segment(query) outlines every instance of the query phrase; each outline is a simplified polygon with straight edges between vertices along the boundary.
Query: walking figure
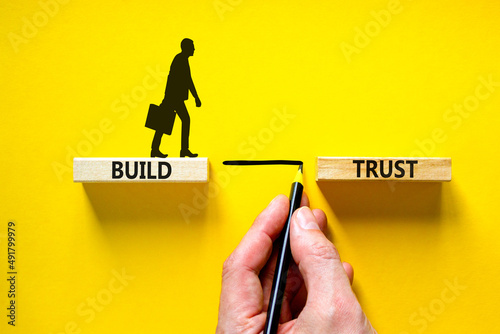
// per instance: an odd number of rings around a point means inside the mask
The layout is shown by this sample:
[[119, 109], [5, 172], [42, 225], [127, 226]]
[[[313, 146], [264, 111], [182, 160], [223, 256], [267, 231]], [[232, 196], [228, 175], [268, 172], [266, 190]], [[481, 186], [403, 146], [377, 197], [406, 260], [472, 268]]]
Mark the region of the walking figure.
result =
[[[181, 53], [177, 54], [173, 59], [168, 76], [164, 99], [159, 107], [169, 109], [169, 111], [175, 110], [182, 123], [182, 136], [180, 157], [197, 157], [199, 154], [192, 153], [189, 149], [190, 117], [184, 101], [188, 99], [189, 90], [195, 99], [196, 107], [201, 107], [201, 102], [195, 88], [191, 75], [188, 58], [194, 54], [194, 44], [192, 40], [187, 38], [182, 40], [181, 45]], [[151, 157], [158, 157], [165, 158], [169, 154], [164, 154], [159, 150], [163, 133], [157, 130], [152, 141], [151, 152]]]

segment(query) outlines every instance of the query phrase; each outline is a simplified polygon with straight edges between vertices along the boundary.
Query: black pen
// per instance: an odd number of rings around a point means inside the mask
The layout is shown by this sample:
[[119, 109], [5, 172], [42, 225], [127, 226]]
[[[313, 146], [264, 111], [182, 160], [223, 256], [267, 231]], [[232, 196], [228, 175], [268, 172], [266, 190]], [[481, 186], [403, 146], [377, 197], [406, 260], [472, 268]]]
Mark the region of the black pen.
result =
[[295, 210], [299, 208], [300, 206], [303, 190], [303, 171], [302, 173], [303, 166], [300, 165], [297, 173], [291, 188], [290, 197], [290, 207], [288, 217], [285, 225], [276, 243], [280, 247], [276, 265], [267, 314], [266, 322], [264, 330], [264, 334], [275, 334], [278, 328], [281, 310], [282, 302], [285, 290], [288, 270], [291, 259], [290, 236], [290, 225], [292, 216]]

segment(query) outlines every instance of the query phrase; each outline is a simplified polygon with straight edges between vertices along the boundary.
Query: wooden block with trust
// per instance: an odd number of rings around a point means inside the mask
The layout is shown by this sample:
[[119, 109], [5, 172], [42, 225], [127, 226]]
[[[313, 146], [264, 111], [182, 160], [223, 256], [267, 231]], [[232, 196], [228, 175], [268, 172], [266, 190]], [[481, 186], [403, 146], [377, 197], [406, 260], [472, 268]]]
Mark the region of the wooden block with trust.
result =
[[165, 159], [159, 158], [74, 158], [73, 165], [73, 174], [74, 182], [175, 182], [179, 183], [202, 182], [208, 182], [208, 158], [169, 158]]
[[397, 157], [317, 157], [317, 170], [316, 181], [346, 181], [369, 180], [418, 181], [433, 181], [440, 182], [451, 181], [451, 158], [431, 158]]

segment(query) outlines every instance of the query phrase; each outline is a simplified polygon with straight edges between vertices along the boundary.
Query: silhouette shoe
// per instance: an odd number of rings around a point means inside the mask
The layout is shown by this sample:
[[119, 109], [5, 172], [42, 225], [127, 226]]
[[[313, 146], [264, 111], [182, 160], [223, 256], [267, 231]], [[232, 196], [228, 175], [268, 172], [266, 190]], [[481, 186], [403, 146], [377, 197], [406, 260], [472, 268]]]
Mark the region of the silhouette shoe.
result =
[[152, 149], [151, 152], [151, 157], [154, 158], [154, 157], [165, 158], [169, 155], [168, 154], [164, 154], [159, 151], [159, 149]]
[[180, 155], [180, 157], [196, 157], [199, 155], [194, 153], [193, 153], [188, 150], [190, 149], [184, 149], [186, 150], [181, 150]]

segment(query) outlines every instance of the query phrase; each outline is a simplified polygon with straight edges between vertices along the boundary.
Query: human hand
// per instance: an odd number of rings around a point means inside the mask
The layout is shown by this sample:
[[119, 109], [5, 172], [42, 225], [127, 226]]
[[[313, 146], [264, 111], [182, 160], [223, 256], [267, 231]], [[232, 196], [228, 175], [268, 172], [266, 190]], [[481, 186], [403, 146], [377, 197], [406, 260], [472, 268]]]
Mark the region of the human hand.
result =
[[[290, 235], [291, 250], [294, 260], [290, 265], [282, 306], [278, 333], [317, 333], [376, 333], [364, 313], [351, 287], [353, 276], [353, 268], [347, 263], [342, 263], [335, 247], [324, 235], [327, 222], [326, 215], [320, 209], [310, 210], [307, 197], [304, 193], [300, 209], [296, 210], [292, 217]], [[224, 263], [223, 268], [217, 334], [246, 333], [262, 333], [264, 328], [278, 250], [273, 248], [273, 243], [278, 237], [287, 219], [289, 207], [289, 200], [285, 195], [279, 195], [258, 216], [240, 243]]]
[[195, 99], [196, 107], [201, 107], [201, 101], [197, 96]]

